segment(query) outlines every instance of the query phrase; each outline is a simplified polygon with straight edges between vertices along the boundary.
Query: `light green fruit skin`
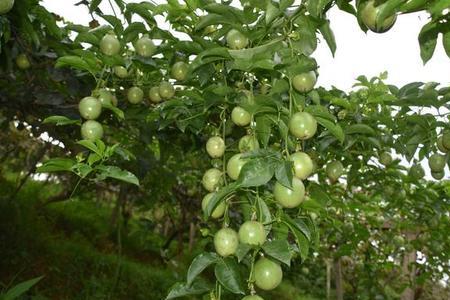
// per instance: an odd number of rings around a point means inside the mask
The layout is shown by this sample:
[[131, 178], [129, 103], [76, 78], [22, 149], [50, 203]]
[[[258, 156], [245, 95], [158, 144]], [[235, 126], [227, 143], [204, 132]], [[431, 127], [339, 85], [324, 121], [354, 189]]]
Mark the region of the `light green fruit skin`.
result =
[[421, 179], [425, 176], [425, 172], [421, 165], [417, 164], [416, 164], [412, 166], [411, 167], [409, 171], [409, 175], [414, 178], [417, 179]]
[[316, 75], [314, 71], [309, 71], [311, 72], [303, 73], [299, 74], [295, 76], [292, 80], [293, 87], [299, 92], [306, 93], [312, 90], [314, 87], [317, 81], [317, 79]]
[[236, 106], [232, 111], [231, 118], [233, 122], [233, 123], [239, 126], [246, 126], [250, 124], [251, 120], [251, 115], [244, 109], [242, 107]]
[[214, 244], [216, 251], [220, 256], [225, 257], [235, 254], [236, 251], [239, 244], [238, 238], [238, 234], [232, 229], [228, 228], [222, 228], [215, 234], [214, 239]]
[[435, 153], [436, 154], [431, 155], [428, 161], [429, 165], [430, 168], [432, 172], [438, 172], [442, 171], [445, 167], [446, 161], [446, 157], [443, 155], [442, 155]]
[[329, 179], [330, 179], [333, 181], [335, 181], [339, 179], [339, 178], [343, 173], [343, 166], [341, 162], [339, 161], [332, 161], [334, 162], [330, 162], [326, 167], [326, 173]]
[[260, 148], [259, 143], [256, 137], [252, 135], [244, 135], [240, 140], [238, 146], [240, 152], [243, 153], [256, 150]]
[[89, 120], [85, 122], [84, 122], [81, 127], [81, 135], [83, 139], [94, 141], [97, 139], [101, 139], [103, 136], [103, 129], [102, 125], [98, 122], [93, 120]]
[[[214, 210], [211, 215], [212, 218], [216, 219], [221, 218], [224, 214], [226, 207], [226, 205], [224, 201], [222, 201]], [[214, 193], [208, 193], [208, 194], [204, 196], [202, 201], [201, 205], [203, 212], [205, 212], [209, 202], [214, 195]]]
[[317, 130], [317, 122], [315, 118], [310, 114], [306, 112], [299, 112], [294, 114], [291, 118], [289, 122], [289, 129], [292, 135], [299, 139], [304, 140], [309, 139], [314, 136]]
[[445, 174], [445, 173], [442, 169], [442, 171], [433, 172], [433, 170], [431, 173], [432, 177], [437, 180], [439, 180], [443, 179], [443, 178]]
[[159, 88], [159, 92], [160, 96], [164, 99], [168, 99], [172, 98], [175, 94], [175, 90], [172, 84], [168, 82], [161, 82]]
[[391, 154], [387, 152], [384, 152], [380, 154], [380, 158], [379, 159], [381, 164], [384, 164], [382, 165], [387, 166], [391, 164], [392, 162], [392, 158]]
[[172, 78], [173, 78], [179, 81], [183, 81], [186, 79], [189, 66], [184, 62], [177, 62], [172, 66], [171, 71]]
[[376, 18], [379, 12], [379, 8], [375, 7], [375, 1], [371, 0], [366, 3], [361, 9], [360, 13], [360, 17], [363, 23], [372, 31], [378, 33], [382, 33], [388, 31], [394, 24], [396, 20], [396, 15], [393, 15], [385, 19], [382, 24], [377, 24]]
[[277, 181], [274, 188], [274, 197], [277, 202], [282, 206], [286, 208], [294, 208], [301, 204], [305, 197], [305, 188], [303, 183], [299, 178], [293, 177], [292, 185], [293, 189], [289, 189], [289, 188], [284, 186]]
[[222, 183], [222, 172], [219, 170], [215, 168], [210, 168], [212, 169], [207, 170], [204, 175], [202, 179], [202, 183], [205, 189], [210, 192], [214, 192], [216, 188], [220, 186]]
[[7, 13], [13, 8], [14, 4], [14, 0], [0, 0], [0, 15], [6, 14]]
[[443, 141], [443, 137], [441, 136], [439, 137], [438, 138], [436, 144], [439, 151], [444, 152], [442, 153], [446, 153], [450, 151], [450, 150], [445, 147], [444, 148]]
[[266, 235], [265, 231], [264, 226], [262, 223], [255, 221], [248, 221], [244, 223], [243, 223], [240, 228], [238, 234], [240, 243], [248, 244], [254, 246], [260, 246], [264, 244], [266, 240]]
[[224, 140], [220, 137], [217, 136], [209, 138], [206, 144], [206, 150], [210, 157], [213, 158], [218, 158], [222, 157], [225, 151], [225, 145]]
[[314, 164], [312, 160], [309, 155], [303, 152], [296, 152], [290, 156], [290, 160], [293, 162], [294, 168], [294, 173], [296, 177], [302, 180], [303, 180], [309, 177], [313, 172], [314, 168]]
[[79, 102], [79, 106], [78, 106], [80, 114], [84, 119], [89, 120], [93, 120], [97, 119], [100, 115], [102, 111], [102, 105], [100, 101], [96, 98], [92, 97], [85, 97]]
[[159, 103], [163, 101], [163, 100], [159, 93], [159, 87], [153, 87], [149, 90], [148, 94], [150, 101], [154, 103]]
[[114, 74], [118, 77], [123, 79], [127, 77], [128, 77], [128, 72], [126, 68], [122, 66], [115, 66], [114, 69]]
[[240, 154], [236, 154], [230, 158], [227, 164], [227, 173], [230, 178], [234, 180], [238, 179], [242, 168], [245, 164], [247, 160], [241, 159], [242, 154], [238, 153]]
[[103, 54], [110, 56], [118, 54], [120, 51], [120, 43], [118, 39], [112, 34], [106, 34], [102, 39], [100, 42], [100, 49]]
[[97, 91], [97, 98], [102, 105], [103, 106], [108, 105], [106, 104], [113, 105], [113, 95], [110, 91], [103, 89]]
[[245, 297], [241, 299], [243, 300], [264, 300], [263, 298], [257, 295], [251, 295], [247, 296], [245, 296]]
[[141, 56], [144, 57], [150, 57], [154, 55], [156, 51], [156, 47], [152, 40], [148, 37], [144, 36], [138, 40], [135, 45], [136, 52]]
[[23, 54], [19, 54], [16, 58], [16, 64], [20, 70], [25, 70], [31, 67], [31, 64], [28, 58], [25, 54], [21, 53]]
[[442, 144], [443, 148], [447, 149], [447, 153], [449, 151], [450, 147], [450, 132], [448, 131], [446, 131], [446, 133], [445, 131], [441, 137], [442, 137]]
[[256, 263], [254, 267], [254, 277], [256, 286], [263, 290], [272, 290], [276, 288], [281, 282], [283, 277], [282, 269], [281, 269], [280, 265], [266, 258], [260, 258]]
[[231, 29], [227, 34], [226, 39], [228, 46], [232, 49], [238, 50], [247, 47], [249, 42], [247, 37], [240, 32], [234, 29]]
[[132, 87], [128, 90], [127, 97], [128, 101], [133, 104], [137, 104], [143, 101], [144, 93], [142, 89], [138, 87]]

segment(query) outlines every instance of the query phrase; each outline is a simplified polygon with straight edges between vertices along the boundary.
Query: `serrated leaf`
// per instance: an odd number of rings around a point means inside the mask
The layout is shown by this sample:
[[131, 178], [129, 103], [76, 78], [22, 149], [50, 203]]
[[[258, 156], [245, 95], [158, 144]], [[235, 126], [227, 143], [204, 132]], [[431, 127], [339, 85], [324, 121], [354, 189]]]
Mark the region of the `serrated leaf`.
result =
[[208, 267], [212, 264], [213, 264], [219, 261], [219, 258], [216, 253], [202, 253], [196, 257], [192, 262], [188, 270], [187, 279], [187, 285], [191, 285], [194, 281], [196, 277]]
[[215, 269], [215, 275], [217, 279], [220, 283], [223, 286], [229, 291], [235, 294], [245, 294], [243, 287], [238, 265], [234, 258], [228, 257], [224, 258], [217, 263]]

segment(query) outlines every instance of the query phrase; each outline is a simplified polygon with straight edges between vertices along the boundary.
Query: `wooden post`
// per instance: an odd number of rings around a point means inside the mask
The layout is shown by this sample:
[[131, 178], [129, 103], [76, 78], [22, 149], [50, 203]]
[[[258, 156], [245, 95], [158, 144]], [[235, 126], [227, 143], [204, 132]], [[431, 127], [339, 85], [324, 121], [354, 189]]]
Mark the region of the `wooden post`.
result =
[[[415, 289], [414, 285], [416, 272], [415, 262], [417, 261], [417, 254], [416, 249], [412, 251], [404, 254], [402, 265], [402, 278], [408, 280], [409, 286], [403, 292], [400, 299], [403, 300], [415, 300]], [[408, 242], [409, 242], [415, 239], [417, 234], [409, 231], [406, 235]]]
[[340, 257], [334, 260], [334, 271], [335, 279], [336, 299], [338, 300], [343, 300], [343, 296], [344, 294], [343, 289], [342, 272], [342, 268], [341, 259]]

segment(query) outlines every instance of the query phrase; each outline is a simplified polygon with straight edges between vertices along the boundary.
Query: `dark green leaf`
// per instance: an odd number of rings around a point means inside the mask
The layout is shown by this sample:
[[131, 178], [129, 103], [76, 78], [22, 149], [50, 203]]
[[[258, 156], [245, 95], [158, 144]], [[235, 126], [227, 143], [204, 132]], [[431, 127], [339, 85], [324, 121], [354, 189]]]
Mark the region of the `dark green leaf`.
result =
[[236, 190], [239, 186], [236, 181], [222, 188], [212, 196], [204, 212], [204, 218], [208, 218], [217, 206]]
[[116, 166], [99, 165], [96, 168], [99, 172], [98, 176], [100, 180], [103, 180], [108, 177], [123, 181], [129, 183], [139, 186], [139, 181], [137, 177], [129, 171], [123, 170]]
[[205, 293], [209, 291], [211, 288], [205, 281], [201, 280], [196, 280], [190, 285], [189, 285], [185, 283], [177, 283], [173, 286], [172, 286], [168, 295], [165, 299], [168, 300], [186, 296], [196, 295], [200, 295]]
[[333, 32], [331, 29], [329, 20], [325, 20], [323, 24], [321, 26], [320, 24], [319, 30], [327, 43], [333, 56], [335, 55], [336, 49], [337, 48], [336, 43], [335, 37]]
[[290, 188], [292, 188], [293, 170], [293, 162], [291, 161], [282, 161], [277, 164], [277, 165], [275, 173], [275, 176], [278, 182], [280, 183], [284, 186]]
[[31, 288], [39, 282], [43, 277], [44, 276], [39, 276], [41, 277], [34, 278], [18, 284], [13, 287], [6, 292], [1, 298], [3, 300], [13, 300], [17, 299], [25, 293]]
[[235, 294], [245, 294], [242, 284], [241, 276], [239, 271], [239, 267], [237, 263], [234, 258], [228, 257], [224, 258], [217, 263], [215, 269], [215, 275], [217, 279], [220, 283], [223, 286], [229, 291]]
[[421, 30], [419, 34], [420, 53], [424, 64], [426, 64], [431, 58], [434, 52], [436, 47], [438, 34], [439, 32], [438, 27], [438, 23], [434, 21], [430, 21], [432, 22], [426, 24]]
[[265, 159], [253, 159], [244, 164], [241, 170], [239, 177], [237, 181], [241, 187], [253, 187], [260, 186], [265, 184], [271, 180], [274, 174], [274, 167], [272, 163]]
[[39, 173], [45, 173], [63, 171], [72, 171], [72, 167], [77, 163], [74, 160], [66, 158], [53, 158], [43, 163], [43, 165], [37, 168], [36, 172]]
[[320, 117], [316, 117], [317, 122], [328, 130], [329, 132], [335, 136], [337, 140], [338, 140], [342, 143], [344, 141], [345, 137], [345, 135], [342, 129], [339, 124], [337, 124], [326, 119]]
[[212, 264], [218, 262], [219, 258], [216, 253], [202, 253], [196, 257], [192, 262], [188, 270], [187, 279], [187, 284], [190, 285], [194, 282], [195, 278], [208, 267]]
[[289, 243], [285, 240], [272, 240], [274, 241], [269, 241], [265, 243], [262, 247], [262, 248], [266, 254], [272, 257], [289, 266], [292, 258], [292, 252], [291, 254]]
[[68, 118], [64, 116], [51, 116], [49, 117], [48, 117], [42, 121], [42, 124], [46, 124], [53, 123], [57, 126], [71, 125], [74, 124], [81, 125], [81, 121], [79, 120], [73, 120]]

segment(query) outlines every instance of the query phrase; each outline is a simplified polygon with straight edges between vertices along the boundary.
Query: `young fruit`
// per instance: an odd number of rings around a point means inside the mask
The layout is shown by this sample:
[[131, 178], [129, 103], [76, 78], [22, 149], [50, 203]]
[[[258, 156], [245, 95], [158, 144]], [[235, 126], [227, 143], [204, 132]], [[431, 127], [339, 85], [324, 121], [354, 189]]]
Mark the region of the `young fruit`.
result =
[[156, 221], [160, 221], [164, 218], [165, 214], [165, 209], [162, 207], [158, 207], [153, 210], [153, 216]]
[[312, 160], [309, 155], [303, 152], [296, 152], [290, 156], [290, 159], [293, 163], [295, 176], [300, 179], [303, 180], [307, 178], [312, 174], [314, 167], [313, 161]]
[[172, 98], [175, 94], [175, 90], [172, 84], [164, 81], [160, 83], [159, 90], [159, 95], [164, 99], [168, 99]]
[[126, 68], [122, 66], [115, 66], [114, 69], [114, 73], [117, 77], [122, 78], [122, 79], [127, 77], [128, 76], [128, 72]]
[[11, 10], [14, 5], [14, 0], [1, 0], [0, 3], [0, 15], [6, 14], [7, 13]]
[[128, 101], [133, 104], [137, 104], [143, 101], [144, 93], [142, 89], [138, 87], [133, 87], [128, 90], [127, 97]]
[[310, 91], [314, 88], [315, 85], [317, 80], [316, 75], [314, 71], [309, 71], [311, 72], [303, 73], [294, 76], [292, 80], [292, 84], [295, 89], [299, 92], [306, 93]]
[[98, 100], [101, 104], [102, 106], [109, 105], [113, 105], [113, 94], [109, 91], [105, 89], [99, 89], [95, 94]]
[[256, 286], [263, 290], [270, 290], [274, 289], [281, 283], [283, 275], [282, 270], [279, 264], [264, 257], [259, 259], [256, 263], [254, 267], [254, 278]]
[[304, 140], [308, 139], [314, 136], [317, 130], [317, 122], [314, 117], [310, 114], [306, 112], [299, 112], [294, 114], [291, 118], [289, 122], [289, 129], [292, 135], [299, 139]]
[[145, 35], [139, 39], [135, 44], [135, 49], [138, 54], [143, 57], [150, 57], [154, 55], [156, 51], [156, 47], [151, 39], [146, 35]]
[[445, 131], [442, 135], [442, 145], [446, 150], [447, 148], [447, 152], [450, 148], [450, 131]]
[[339, 161], [331, 161], [326, 167], [326, 173], [328, 178], [333, 182], [337, 181], [344, 171], [344, 168], [341, 162]]
[[239, 243], [238, 239], [238, 235], [233, 229], [227, 228], [222, 228], [215, 234], [214, 239], [214, 243], [215, 249], [218, 254], [223, 257], [226, 257], [232, 255], [236, 252]]
[[183, 81], [186, 79], [188, 71], [188, 64], [187, 64], [184, 62], [178, 62], [174, 64], [171, 69], [171, 74], [173, 78], [179, 81]]
[[417, 180], [421, 179], [425, 176], [425, 172], [421, 165], [419, 164], [415, 164], [410, 168], [409, 172], [409, 176]]
[[[211, 214], [211, 217], [215, 219], [221, 218], [224, 214], [226, 207], [226, 205], [224, 201], [222, 201], [214, 210]], [[208, 194], [204, 196], [202, 201], [201, 205], [203, 212], [205, 212], [209, 202], [214, 195], [214, 193], [208, 193]]]
[[450, 149], [449, 149], [445, 147], [444, 148], [443, 141], [443, 136], [439, 136], [441, 137], [438, 137], [436, 144], [439, 151], [444, 152], [442, 153], [446, 153], [450, 151]]
[[250, 124], [251, 120], [251, 115], [244, 109], [242, 107], [236, 106], [232, 111], [231, 118], [233, 122], [233, 123], [239, 126], [246, 126]]
[[309, 269], [306, 267], [302, 267], [302, 269], [301, 270], [304, 275], [308, 275], [309, 273]]
[[266, 235], [265, 231], [264, 226], [262, 223], [255, 221], [248, 221], [244, 223], [243, 223], [240, 228], [238, 233], [239, 237], [239, 242], [241, 243], [248, 244], [254, 246], [260, 246], [264, 244], [266, 240]]
[[102, 125], [98, 122], [93, 120], [87, 120], [89, 121], [84, 122], [81, 127], [81, 134], [83, 139], [94, 141], [97, 139], [101, 139], [103, 136], [103, 129]]
[[222, 183], [222, 172], [219, 170], [215, 168], [211, 168], [205, 172], [203, 177], [202, 179], [202, 183], [205, 189], [210, 192], [214, 192]]
[[377, 17], [380, 11], [379, 7], [375, 7], [375, 0], [371, 0], [362, 5], [359, 12], [359, 16], [362, 22], [372, 31], [378, 33], [383, 33], [389, 30], [394, 24], [396, 20], [396, 14], [392, 15], [385, 19], [381, 24], [376, 21]]
[[245, 164], [247, 162], [243, 159], [241, 159], [242, 154], [238, 153], [240, 154], [236, 154], [230, 158], [227, 164], [227, 173], [231, 179], [236, 180], [238, 179], [242, 168]]
[[115, 55], [119, 53], [121, 48], [120, 43], [116, 36], [113, 34], [109, 33], [104, 36], [100, 42], [100, 49], [103, 54], [110, 56]]
[[441, 180], [444, 177], [445, 173], [442, 169], [441, 171], [434, 172], [433, 170], [431, 173], [432, 177], [437, 180]]
[[247, 296], [245, 296], [245, 297], [241, 299], [243, 300], [264, 300], [263, 298], [257, 295], [251, 295]]
[[277, 202], [282, 206], [286, 208], [294, 208], [301, 204], [305, 197], [305, 189], [304, 185], [302, 181], [295, 176], [292, 181], [292, 189], [284, 186], [277, 181], [274, 188], [274, 197]]
[[209, 139], [206, 144], [206, 150], [210, 157], [215, 158], [217, 158], [222, 157], [225, 151], [225, 144], [222, 138], [217, 136], [209, 138]]
[[260, 148], [259, 145], [259, 143], [256, 137], [252, 135], [244, 135], [239, 141], [238, 147], [240, 152], [243, 153], [256, 150]]
[[382, 165], [387, 166], [392, 163], [392, 157], [390, 153], [388, 152], [382, 152], [380, 155], [379, 160]]
[[25, 54], [21, 53], [23, 54], [19, 54], [16, 58], [16, 64], [20, 70], [25, 70], [29, 68], [30, 68], [31, 64], [28, 58]]
[[159, 87], [153, 87], [149, 90], [148, 94], [150, 101], [154, 103], [159, 103], [163, 100], [159, 93]]
[[79, 106], [78, 106], [80, 114], [84, 119], [91, 120], [97, 119], [100, 115], [102, 110], [102, 105], [100, 101], [96, 98], [92, 97], [85, 97], [79, 102]]
[[227, 34], [226, 39], [228, 46], [232, 49], [238, 50], [247, 47], [249, 42], [247, 37], [240, 32], [234, 29], [231, 29]]
[[446, 157], [443, 155], [441, 155], [436, 153], [432, 155], [431, 155], [428, 161], [429, 165], [430, 168], [432, 172], [440, 172], [444, 169], [446, 161]]
[[396, 245], [398, 247], [403, 246], [405, 242], [404, 238], [403, 237], [398, 235], [399, 236], [395, 236], [393, 239], [394, 245]]

